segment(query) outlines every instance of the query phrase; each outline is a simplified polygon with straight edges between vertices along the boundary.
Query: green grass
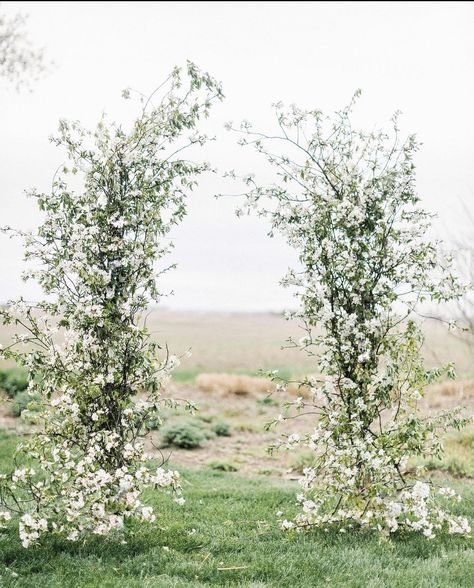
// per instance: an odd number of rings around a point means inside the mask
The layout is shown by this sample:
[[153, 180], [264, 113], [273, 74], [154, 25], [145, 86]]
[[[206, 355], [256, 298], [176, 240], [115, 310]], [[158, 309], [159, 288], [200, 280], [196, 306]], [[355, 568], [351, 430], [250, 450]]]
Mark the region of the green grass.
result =
[[203, 371], [198, 367], [187, 369], [180, 368], [176, 369], [173, 373], [173, 381], [179, 383], [190, 383], [194, 382], [197, 376]]
[[[179, 508], [164, 494], [151, 492], [148, 497], [157, 510], [158, 518], [154, 525], [131, 524], [124, 545], [117, 540], [90, 538], [77, 544], [52, 537], [46, 538], [43, 543], [27, 550], [23, 549], [13, 528], [0, 539], [0, 587], [71, 588], [145, 587], [188, 588], [228, 586], [254, 588], [272, 587], [307, 588], [322, 586], [352, 588], [472, 587], [474, 575], [474, 539], [446, 536], [430, 541], [418, 536], [401, 535], [386, 543], [374, 535], [358, 532], [347, 534], [315, 532], [302, 535], [283, 534], [276, 525], [275, 511], [291, 509], [296, 486], [266, 478], [247, 479], [234, 474], [207, 470], [184, 473], [187, 504]], [[0, 434], [0, 465], [5, 468], [15, 444], [14, 439]], [[474, 519], [474, 503], [467, 501], [460, 505], [461, 511]], [[465, 485], [458, 487], [473, 500], [474, 490]]]
[[[173, 371], [172, 378], [174, 382], [181, 383], [193, 383], [201, 373], [231, 373], [237, 375], [244, 375], [258, 377], [266, 376], [266, 372], [270, 370], [250, 369], [238, 369], [224, 370], [200, 365], [188, 369], [180, 367]], [[271, 369], [278, 369], [278, 376], [285, 380], [292, 380], [305, 375], [304, 370], [292, 370], [285, 366]]]
[[[203, 366], [197, 366], [197, 367], [186, 369], [178, 368], [173, 372], [172, 377], [174, 382], [181, 383], [193, 383], [196, 379], [201, 373], [227, 373], [220, 370], [214, 370], [211, 368], [207, 368]], [[232, 370], [232, 374], [255, 376], [260, 375], [259, 371], [253, 370]]]
[[460, 479], [474, 479], [474, 427], [470, 426], [460, 431], [451, 432], [445, 436], [444, 443], [444, 453], [440, 459], [428, 456], [413, 461], [414, 465], [423, 465], [427, 470], [439, 472], [445, 475]]

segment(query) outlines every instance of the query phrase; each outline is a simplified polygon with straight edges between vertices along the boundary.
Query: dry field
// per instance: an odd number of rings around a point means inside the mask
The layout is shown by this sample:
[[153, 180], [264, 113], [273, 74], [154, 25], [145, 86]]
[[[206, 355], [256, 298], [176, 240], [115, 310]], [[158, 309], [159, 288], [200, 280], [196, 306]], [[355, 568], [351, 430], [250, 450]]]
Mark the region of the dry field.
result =
[[[160, 311], [151, 313], [148, 319], [148, 325], [156, 340], [165, 341], [174, 353], [182, 355], [191, 347], [192, 357], [184, 358], [174, 380], [167, 391], [168, 396], [190, 399], [198, 405], [197, 415], [192, 418], [210, 432], [217, 423], [227, 423], [230, 436], [214, 436], [194, 450], [162, 447], [161, 430], [152, 432], [153, 443], [176, 464], [194, 467], [238, 471], [244, 474], [293, 477], [307, 464], [310, 457], [307, 453], [281, 451], [272, 456], [264, 450], [281, 435], [292, 431], [292, 421], [281, 424], [276, 431], [265, 432], [264, 424], [275, 418], [280, 411], [279, 405], [301, 393], [294, 388], [284, 394], [275, 392], [269, 397], [274, 388], [270, 381], [257, 374], [259, 369], [279, 369], [287, 376], [315, 372], [312, 362], [305, 354], [294, 349], [281, 349], [287, 335], [300, 336], [298, 329], [276, 314], [259, 314], [181, 313]], [[470, 380], [471, 350], [437, 323], [426, 327], [426, 340], [425, 353], [427, 364], [434, 365], [448, 361], [456, 361], [460, 378], [457, 382], [447, 382], [431, 387], [422, 405], [423, 411], [437, 411], [463, 404], [471, 413], [474, 409], [474, 381]], [[4, 402], [0, 409], [0, 425], [10, 430], [28, 432], [28, 424], [8, 415], [9, 406]], [[461, 457], [469, 462], [464, 469], [470, 469], [470, 441], [460, 437], [450, 441], [457, 458]], [[191, 418], [179, 413], [170, 412], [166, 416], [165, 425], [182, 422]], [[311, 427], [311, 417], [303, 417], [298, 424]], [[10, 333], [3, 331], [0, 335], [0, 341], [5, 344]]]
[[[181, 369], [182, 373], [188, 371], [196, 375], [202, 372], [240, 372], [254, 374], [260, 370], [282, 369], [292, 374], [299, 374], [314, 371], [314, 361], [298, 350], [287, 348], [283, 349], [289, 336], [297, 340], [305, 334], [298, 325], [285, 319], [280, 314], [260, 313], [205, 313], [154, 311], [148, 317], [147, 324], [154, 337], [168, 344], [173, 353], [180, 354], [191, 348], [192, 356], [184, 360]], [[447, 330], [443, 324], [435, 321], [427, 321], [424, 325], [425, 338], [424, 353], [428, 365], [432, 366], [451, 361], [455, 363], [459, 376], [463, 378], [474, 376], [474, 370], [471, 366], [474, 355], [474, 351]]]
[[[297, 340], [305, 334], [296, 323], [284, 319], [282, 315], [274, 313], [257, 313], [181, 312], [161, 310], [152, 310], [146, 318], [147, 326], [155, 340], [167, 345], [172, 353], [180, 356], [191, 350], [191, 357], [183, 358], [182, 364], [176, 373], [176, 380], [192, 380], [202, 372], [211, 372], [242, 373], [255, 375], [261, 370], [283, 369], [286, 374], [300, 374], [314, 371], [314, 361], [298, 350], [285, 347], [290, 336]], [[424, 323], [425, 338], [424, 353], [428, 365], [437, 365], [450, 361], [455, 362], [459, 376], [463, 378], [474, 377], [474, 370], [471, 366], [474, 352], [458, 338], [447, 331], [442, 323], [432, 321]], [[14, 331], [12, 326], [2, 326], [0, 330], [0, 344], [4, 345], [9, 342]]]
[[[294, 389], [285, 393], [274, 392], [271, 382], [263, 378], [226, 374], [201, 374], [194, 383], [176, 383], [169, 386], [165, 395], [176, 398], [186, 398], [197, 404], [198, 410], [194, 417], [189, 417], [181, 411], [166, 412], [165, 425], [194, 421], [210, 432], [215, 424], [225, 422], [229, 428], [230, 436], [213, 436], [194, 450], [163, 446], [161, 430], [152, 431], [152, 442], [148, 445], [151, 451], [158, 451], [178, 465], [194, 468], [208, 468], [227, 471], [236, 471], [248, 475], [261, 475], [282, 477], [291, 479], [297, 477], [303, 467], [309, 464], [310, 452], [281, 450], [271, 455], [265, 449], [280, 437], [293, 431], [295, 426], [291, 420], [280, 424], [276, 430], [265, 431], [265, 424], [275, 418], [280, 411], [279, 404], [295, 398], [298, 392]], [[421, 405], [423, 412], [436, 412], [462, 405], [467, 412], [474, 413], [474, 380], [442, 383], [431, 387]], [[474, 476], [474, 462], [471, 463], [474, 444], [474, 434], [471, 428], [463, 432], [448, 436], [447, 459], [455, 458], [454, 469], [469, 470], [466, 477]], [[31, 428], [26, 421], [8, 415], [9, 402], [0, 403], [0, 426], [12, 432], [27, 435]], [[310, 430], [313, 423], [313, 417], [300, 417], [298, 426]], [[452, 471], [453, 475], [462, 474], [462, 471]]]

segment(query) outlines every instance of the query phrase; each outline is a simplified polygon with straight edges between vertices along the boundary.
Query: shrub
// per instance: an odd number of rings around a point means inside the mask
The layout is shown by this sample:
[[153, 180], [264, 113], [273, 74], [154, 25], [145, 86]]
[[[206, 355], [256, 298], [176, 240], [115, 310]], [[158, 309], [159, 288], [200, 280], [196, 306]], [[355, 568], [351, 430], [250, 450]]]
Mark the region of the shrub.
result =
[[258, 474], [264, 476], [271, 476], [275, 474], [276, 472], [277, 471], [273, 468], [272, 468], [265, 467], [258, 470]]
[[467, 460], [457, 457], [453, 456], [446, 460], [442, 467], [443, 470], [447, 472], [454, 477], [461, 478], [468, 478], [473, 476], [472, 468]]
[[213, 461], [208, 464], [211, 469], [217, 471], [230, 472], [234, 472], [238, 471], [238, 467], [232, 463], [231, 462], [219, 461]]
[[0, 371], [0, 388], [5, 391], [9, 398], [14, 398], [19, 392], [23, 392], [28, 386], [28, 373], [24, 370], [14, 369], [4, 370]]
[[273, 398], [269, 395], [268, 395], [261, 398], [257, 399], [257, 404], [263, 406], [278, 406], [278, 402]]
[[214, 424], [214, 425], [212, 429], [214, 433], [218, 436], [225, 437], [227, 437], [231, 435], [230, 431], [230, 427], [228, 423], [224, 421], [219, 421]]
[[163, 424], [164, 419], [158, 415], [154, 415], [147, 419], [147, 420], [145, 424], [145, 428], [148, 430], [156, 430], [160, 429]]
[[162, 438], [164, 443], [167, 445], [171, 445], [185, 449], [191, 449], [199, 447], [203, 444], [206, 439], [206, 433], [202, 426], [197, 422], [186, 420], [182, 420], [168, 425], [163, 430]]
[[22, 391], [17, 394], [14, 398], [11, 403], [9, 412], [11, 416], [16, 417], [20, 417], [23, 411], [28, 408], [31, 410], [34, 410], [34, 403], [39, 400], [39, 395], [29, 395], [26, 391]]

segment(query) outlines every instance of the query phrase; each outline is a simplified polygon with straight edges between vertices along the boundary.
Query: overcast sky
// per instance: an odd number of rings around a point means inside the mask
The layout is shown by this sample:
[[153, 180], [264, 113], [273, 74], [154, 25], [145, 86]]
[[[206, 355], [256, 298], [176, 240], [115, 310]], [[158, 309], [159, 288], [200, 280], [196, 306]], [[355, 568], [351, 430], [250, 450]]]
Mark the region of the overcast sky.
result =
[[[28, 29], [34, 42], [45, 47], [47, 56], [56, 63], [51, 72], [34, 86], [33, 93], [18, 93], [1, 85], [0, 188], [1, 223], [31, 229], [39, 220], [32, 201], [27, 200], [22, 191], [33, 186], [46, 191], [56, 168], [64, 159], [63, 153], [47, 142], [61, 118], [73, 118], [92, 126], [104, 110], [119, 121], [124, 114], [120, 90], [129, 86], [144, 92], [152, 91], [175, 64], [184, 64], [187, 57], [222, 81], [227, 100], [215, 109], [210, 125], [220, 142], [205, 153], [219, 167], [259, 172], [262, 164], [234, 145], [233, 138], [222, 129], [225, 121], [246, 118], [262, 129], [271, 129], [271, 103], [279, 100], [331, 111], [345, 105], [356, 88], [364, 90], [357, 111], [358, 120], [369, 128], [384, 124], [397, 108], [403, 111], [402, 129], [417, 133], [424, 145], [417, 159], [419, 191], [427, 207], [440, 213], [439, 231], [459, 232], [461, 202], [469, 203], [474, 198], [474, 3], [448, 2], [334, 2], [146, 2], [4, 2], [3, 11], [29, 13]], [[187, 219], [174, 232], [175, 250], [170, 261], [177, 261], [179, 267], [167, 277], [166, 288], [173, 288], [176, 294], [164, 303], [173, 309], [228, 310], [279, 310], [292, 304], [290, 295], [277, 283], [295, 257], [283, 242], [266, 237], [266, 225], [255, 219], [236, 219], [232, 199], [216, 201], [213, 196], [222, 186], [211, 177], [192, 195]], [[2, 236], [0, 242], [0, 301], [22, 294], [29, 299], [39, 296], [36, 288], [21, 282], [22, 259], [21, 246]]]

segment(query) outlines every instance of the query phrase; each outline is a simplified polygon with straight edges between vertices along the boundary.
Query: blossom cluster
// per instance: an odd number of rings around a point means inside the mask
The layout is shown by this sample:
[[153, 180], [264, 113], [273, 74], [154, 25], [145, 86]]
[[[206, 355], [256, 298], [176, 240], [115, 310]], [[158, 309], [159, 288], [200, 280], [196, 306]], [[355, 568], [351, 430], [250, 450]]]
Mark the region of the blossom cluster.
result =
[[[239, 178], [248, 186], [240, 213], [256, 210], [271, 221], [271, 236], [278, 231], [299, 254], [299, 267], [289, 271], [282, 284], [294, 288], [300, 301], [300, 309], [291, 315], [299, 320], [305, 336], [288, 343], [315, 358], [315, 377], [304, 378], [299, 384], [311, 390], [311, 397], [290, 402], [275, 423], [307, 413], [314, 415], [315, 427], [309, 431], [298, 430], [276, 444], [287, 448], [306, 447], [313, 451], [313, 466], [306, 469], [301, 480], [302, 493], [297, 499], [302, 511], [294, 521], [283, 520], [283, 527], [301, 529], [338, 523], [341, 529], [356, 524], [390, 534], [402, 526], [430, 537], [442, 528], [454, 533], [469, 533], [468, 522], [450, 515], [440, 504], [441, 497], [409, 470], [408, 457], [426, 454], [439, 455], [442, 450], [438, 432], [452, 426], [459, 427], [466, 421], [459, 411], [427, 417], [419, 415], [418, 404], [426, 386], [444, 374], [453, 375], [452, 365], [442, 369], [425, 370], [420, 354], [423, 338], [416, 314], [421, 305], [447, 301], [460, 295], [462, 288], [450, 270], [450, 262], [427, 237], [432, 215], [421, 208], [415, 186], [414, 155], [418, 147], [415, 137], [401, 138], [395, 114], [392, 131], [367, 132], [356, 130], [350, 119], [358, 92], [349, 106], [331, 117], [317, 110], [306, 111], [293, 106], [274, 105], [279, 131], [267, 134], [255, 131], [248, 121], [235, 129], [242, 145], [251, 145], [267, 159], [275, 173], [272, 185], [260, 185], [252, 174]], [[239, 179], [233, 171], [227, 175]]]
[[[34, 261], [34, 270], [26, 272], [25, 279], [36, 278], [46, 295], [44, 301], [32, 304], [21, 299], [0, 312], [5, 323], [16, 325], [22, 330], [1, 353], [28, 368], [30, 375], [29, 392], [41, 398], [34, 435], [18, 448], [34, 464], [3, 475], [0, 480], [0, 503], [3, 511], [20, 515], [19, 530], [25, 548], [47, 532], [59, 533], [74, 541], [86, 532], [102, 535], [120, 530], [128, 518], [154, 521], [153, 508], [141, 502], [143, 488], [154, 487], [172, 491], [178, 503], [183, 503], [178, 473], [156, 466], [144, 443], [152, 423], [159, 421], [164, 402], [173, 406], [177, 403], [162, 396], [162, 390], [179, 361], [150, 337], [142, 317], [151, 302], [160, 300], [154, 263], [169, 251], [168, 231], [185, 216], [187, 196], [195, 185], [197, 176], [210, 168], [207, 163], [195, 163], [180, 156], [187, 148], [206, 143], [207, 137], [195, 131], [200, 119], [207, 117], [212, 101], [223, 96], [218, 82], [189, 62], [185, 76], [178, 67], [150, 99], [141, 98], [140, 115], [128, 130], [102, 120], [94, 131], [83, 130], [78, 123], [61, 122], [55, 143], [66, 148], [70, 162], [55, 179], [52, 194], [32, 193], [45, 219], [35, 234], [24, 234], [26, 259]], [[66, 181], [67, 174], [83, 179], [80, 190], [73, 189]]]

